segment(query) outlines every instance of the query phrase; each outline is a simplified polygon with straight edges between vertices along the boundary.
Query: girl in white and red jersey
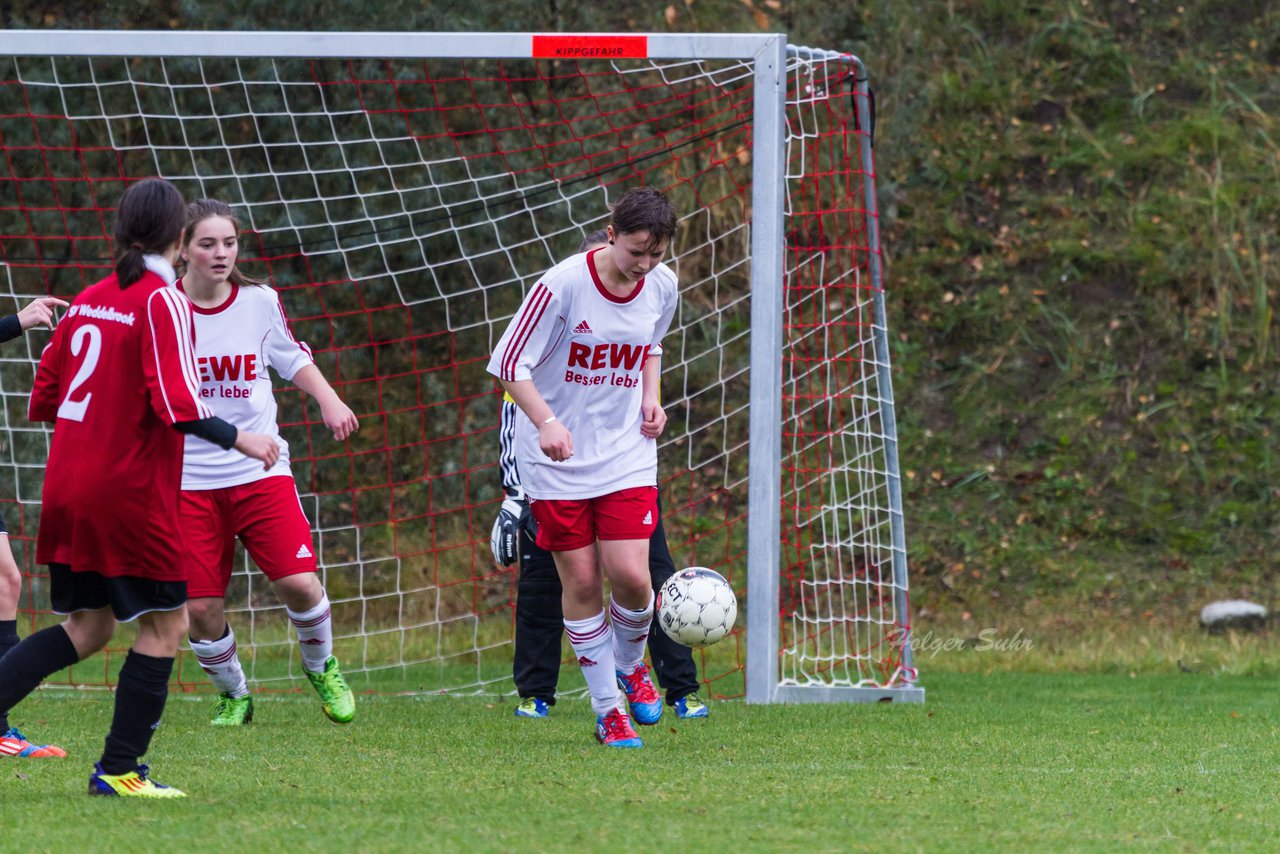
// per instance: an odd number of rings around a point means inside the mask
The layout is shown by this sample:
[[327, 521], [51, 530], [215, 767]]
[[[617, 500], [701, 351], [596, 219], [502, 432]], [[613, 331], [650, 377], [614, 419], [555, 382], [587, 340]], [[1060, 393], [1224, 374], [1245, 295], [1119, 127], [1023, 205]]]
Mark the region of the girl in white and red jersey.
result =
[[275, 437], [281, 446], [280, 459], [267, 472], [215, 447], [189, 439], [185, 450], [182, 483], [181, 518], [188, 545], [190, 647], [220, 694], [211, 723], [222, 726], [249, 724], [253, 714], [252, 700], [237, 654], [235, 636], [225, 617], [224, 599], [231, 575], [236, 536], [273, 585], [297, 633], [303, 669], [319, 695], [324, 713], [336, 723], [349, 723], [355, 715], [354, 697], [334, 656], [330, 603], [318, 576], [310, 525], [303, 511], [290, 468], [287, 442], [279, 437], [276, 408], [268, 367], [316, 399], [326, 426], [340, 442], [359, 427], [356, 417], [320, 373], [307, 346], [293, 338], [277, 293], [261, 281], [247, 277], [236, 268], [240, 226], [230, 205], [206, 198], [188, 204], [186, 237], [181, 256], [187, 268], [178, 286], [194, 304], [200, 399], [228, 422]]
[[179, 191], [165, 180], [145, 179], [128, 188], [117, 208], [115, 273], [85, 290], [74, 300], [41, 356], [30, 397], [30, 419], [55, 423], [45, 475], [36, 560], [49, 566], [51, 610], [69, 615], [65, 622], [30, 635], [0, 659], [0, 712], [5, 714], [46, 677], [105, 647], [120, 621], [138, 620], [137, 637], [118, 676], [114, 715], [101, 758], [89, 780], [89, 795], [181, 797], [182, 791], [150, 781], [147, 766], [139, 764], [162, 714], [176, 651], [187, 625], [184, 544], [177, 516], [184, 432], [241, 452], [270, 468], [279, 456], [276, 442], [269, 436], [240, 431], [216, 416], [198, 398], [191, 305], [171, 288], [184, 222], [184, 203]]
[[[656, 724], [663, 706], [642, 660], [655, 600], [648, 569], [648, 547], [657, 519], [656, 441], [667, 420], [659, 401], [661, 341], [674, 315], [678, 296], [677, 278], [661, 261], [676, 230], [676, 217], [669, 199], [654, 188], [628, 190], [613, 208], [607, 245], [555, 265], [529, 293], [499, 343], [488, 366], [523, 413], [515, 428], [516, 456], [522, 483], [538, 526], [536, 544], [552, 552], [563, 589], [562, 604], [566, 631], [585, 677], [597, 718], [596, 738], [607, 747], [642, 747], [631, 723]], [[604, 576], [611, 584], [608, 620], [602, 606]], [[631, 716], [623, 708], [619, 689], [625, 694]]]

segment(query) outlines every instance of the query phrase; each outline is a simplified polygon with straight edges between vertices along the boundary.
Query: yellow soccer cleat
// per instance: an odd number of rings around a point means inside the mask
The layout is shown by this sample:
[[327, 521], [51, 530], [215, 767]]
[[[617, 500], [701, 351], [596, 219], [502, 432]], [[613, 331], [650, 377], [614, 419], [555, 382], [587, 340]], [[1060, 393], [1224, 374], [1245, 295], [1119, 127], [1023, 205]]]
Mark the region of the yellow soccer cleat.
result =
[[110, 775], [103, 772], [100, 762], [95, 764], [95, 771], [89, 778], [88, 795], [158, 798], [181, 798], [187, 796], [181, 790], [160, 784], [148, 778], [149, 768], [145, 765], [140, 765], [134, 770], [118, 775]]

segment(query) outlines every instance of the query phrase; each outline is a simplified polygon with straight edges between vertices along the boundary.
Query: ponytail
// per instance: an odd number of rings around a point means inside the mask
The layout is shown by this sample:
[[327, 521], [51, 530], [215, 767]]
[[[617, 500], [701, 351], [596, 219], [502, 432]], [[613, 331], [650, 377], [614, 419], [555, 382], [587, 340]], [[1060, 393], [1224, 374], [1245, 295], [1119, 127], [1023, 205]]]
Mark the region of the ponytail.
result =
[[122, 288], [127, 287], [141, 278], [146, 270], [145, 263], [143, 258], [144, 252], [140, 249], [131, 246], [117, 256], [115, 266], [116, 275]]
[[158, 178], [146, 178], [132, 185], [125, 191], [117, 207], [114, 237], [116, 262], [115, 269], [120, 287], [125, 288], [142, 278], [146, 270], [144, 254], [162, 254], [181, 238], [184, 221], [184, 202], [181, 194], [173, 184]]

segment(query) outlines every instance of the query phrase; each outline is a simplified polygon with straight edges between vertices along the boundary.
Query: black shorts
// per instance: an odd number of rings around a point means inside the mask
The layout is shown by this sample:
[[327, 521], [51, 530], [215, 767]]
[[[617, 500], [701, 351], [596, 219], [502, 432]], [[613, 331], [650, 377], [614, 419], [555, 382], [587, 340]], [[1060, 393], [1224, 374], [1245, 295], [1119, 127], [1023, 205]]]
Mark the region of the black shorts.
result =
[[117, 621], [130, 622], [143, 614], [156, 611], [170, 611], [183, 607], [187, 601], [187, 583], [183, 581], [156, 581], [133, 576], [106, 577], [95, 571], [73, 572], [68, 564], [49, 564], [51, 611], [65, 615], [80, 611], [97, 610], [110, 606]]

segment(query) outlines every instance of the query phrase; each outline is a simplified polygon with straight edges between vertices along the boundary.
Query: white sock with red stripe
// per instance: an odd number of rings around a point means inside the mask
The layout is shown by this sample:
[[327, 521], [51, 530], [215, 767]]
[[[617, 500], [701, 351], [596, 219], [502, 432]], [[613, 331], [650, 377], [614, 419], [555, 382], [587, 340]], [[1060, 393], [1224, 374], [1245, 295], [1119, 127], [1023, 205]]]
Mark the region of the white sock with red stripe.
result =
[[564, 620], [567, 635], [580, 665], [590, 693], [593, 708], [597, 716], [603, 716], [618, 708], [624, 708], [616, 679], [613, 646], [613, 633], [602, 609], [599, 614], [584, 620]]
[[238, 657], [235, 636], [228, 624], [224, 636], [216, 640], [208, 641], [199, 641], [189, 638], [189, 645], [202, 669], [208, 674], [211, 682], [220, 693], [225, 693], [236, 698], [247, 696], [249, 691]]
[[651, 593], [647, 606], [638, 611], [625, 608], [620, 605], [610, 596], [609, 618], [613, 629], [613, 646], [616, 669], [629, 675], [644, 658], [645, 645], [651, 626], [654, 609], [654, 598]]
[[323, 594], [319, 603], [309, 610], [299, 613], [286, 608], [286, 612], [297, 633], [303, 665], [305, 669], [314, 673], [322, 673], [325, 669], [325, 664], [333, 649], [331, 610], [327, 594]]

